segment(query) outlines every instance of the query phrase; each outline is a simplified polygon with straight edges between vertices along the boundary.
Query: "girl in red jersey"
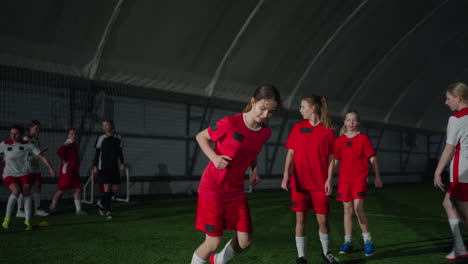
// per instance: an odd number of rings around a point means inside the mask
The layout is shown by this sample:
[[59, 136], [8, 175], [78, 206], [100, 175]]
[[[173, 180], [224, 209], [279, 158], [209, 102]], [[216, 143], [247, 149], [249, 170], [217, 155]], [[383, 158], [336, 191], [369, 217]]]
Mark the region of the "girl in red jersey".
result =
[[364, 252], [365, 256], [372, 256], [375, 252], [368, 225], [368, 220], [364, 210], [364, 200], [367, 192], [368, 160], [373, 165], [375, 174], [374, 184], [378, 189], [383, 186], [375, 153], [368, 136], [361, 133], [357, 130], [360, 124], [360, 117], [358, 111], [348, 111], [345, 116], [344, 125], [340, 133], [341, 136], [335, 141], [334, 153], [335, 161], [335, 168], [341, 160], [339, 172], [337, 195], [337, 200], [343, 202], [344, 210], [344, 219], [345, 241], [339, 252], [341, 254], [346, 254], [352, 252], [351, 240], [353, 221], [353, 206], [360, 225], [364, 242]]
[[300, 112], [304, 119], [294, 125], [288, 138], [285, 146], [289, 149], [286, 158], [284, 173], [281, 185], [283, 189], [288, 191], [288, 183], [290, 180], [291, 192], [291, 209], [296, 212], [296, 224], [295, 231], [298, 256], [297, 263], [307, 263], [305, 254], [306, 242], [306, 234], [307, 212], [310, 207], [315, 211], [317, 220], [319, 227], [319, 236], [323, 250], [321, 254], [325, 263], [337, 263], [337, 259], [330, 253], [329, 246], [329, 227], [328, 223], [329, 203], [329, 196], [332, 192], [333, 154], [334, 132], [328, 112], [327, 99], [323, 96], [311, 95], [313, 96], [304, 97], [301, 101]]
[[450, 161], [450, 185], [444, 198], [443, 205], [446, 211], [454, 240], [452, 251], [445, 258], [451, 260], [468, 257], [468, 253], [465, 246], [460, 230], [460, 219], [459, 212], [463, 217], [466, 225], [468, 221], [468, 125], [468, 86], [463, 83], [456, 83], [449, 86], [446, 91], [446, 99], [445, 104], [449, 107], [451, 111], [458, 111], [449, 118], [447, 129], [447, 135], [446, 144], [434, 174], [434, 186], [439, 188], [444, 191], [445, 186], [442, 181], [441, 176], [442, 172]]
[[80, 196], [81, 186], [81, 182], [79, 174], [79, 169], [80, 165], [78, 145], [76, 142], [77, 134], [76, 129], [71, 128], [67, 132], [67, 138], [64, 144], [57, 150], [57, 154], [62, 161], [61, 163], [58, 184], [58, 189], [52, 199], [49, 209], [49, 213], [56, 213], [56, 206], [58, 201], [65, 191], [70, 190], [70, 189], [74, 190], [74, 202], [76, 210], [75, 215], [87, 215], [87, 213], [81, 209], [81, 200]]
[[[271, 130], [264, 124], [281, 105], [281, 98], [278, 90], [273, 85], [261, 85], [256, 90], [249, 103], [241, 114], [226, 117], [218, 121], [216, 125], [208, 128], [197, 134], [196, 139], [201, 149], [211, 161], [203, 173], [199, 187], [195, 228], [206, 233], [205, 240], [194, 252], [191, 263], [195, 264], [208, 263], [222, 264], [226, 263], [236, 255], [250, 246], [252, 242], [252, 223], [249, 208], [244, 190], [244, 181], [246, 170], [250, 167], [252, 171], [252, 178], [251, 185], [256, 185], [259, 181], [256, 158], [263, 145], [271, 135]], [[217, 254], [212, 254], [220, 245], [222, 241], [223, 230], [233, 230], [233, 237], [226, 245], [222, 251]], [[211, 141], [216, 143], [214, 149], [210, 146]]]

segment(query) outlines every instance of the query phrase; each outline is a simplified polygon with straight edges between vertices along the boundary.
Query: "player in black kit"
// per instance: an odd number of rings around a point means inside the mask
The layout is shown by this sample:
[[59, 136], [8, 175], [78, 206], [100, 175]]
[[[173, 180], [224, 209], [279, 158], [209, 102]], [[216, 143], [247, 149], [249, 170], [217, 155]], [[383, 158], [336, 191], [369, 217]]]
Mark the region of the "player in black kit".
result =
[[103, 135], [99, 136], [96, 142], [96, 152], [92, 169], [98, 183], [103, 185], [104, 194], [102, 200], [98, 202], [99, 211], [101, 215], [105, 216], [108, 220], [112, 219], [111, 207], [112, 197], [118, 191], [121, 181], [119, 168], [123, 171], [125, 167], [122, 148], [123, 146], [121, 136], [114, 132], [114, 122], [111, 120], [104, 120], [102, 123]]

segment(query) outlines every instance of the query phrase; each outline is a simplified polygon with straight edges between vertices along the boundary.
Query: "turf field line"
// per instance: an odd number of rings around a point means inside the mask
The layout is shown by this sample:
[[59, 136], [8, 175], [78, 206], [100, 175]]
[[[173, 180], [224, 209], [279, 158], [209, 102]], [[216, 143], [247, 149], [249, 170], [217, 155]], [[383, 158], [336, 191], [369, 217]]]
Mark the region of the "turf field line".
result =
[[[378, 214], [366, 213], [367, 216], [371, 216], [387, 218], [405, 219], [414, 220], [426, 221], [437, 222], [445, 222], [449, 221], [447, 219], [439, 218], [434, 218], [420, 217], [404, 216], [394, 215]], [[333, 210], [333, 212], [337, 212], [342, 213], [345, 211], [341, 210]]]

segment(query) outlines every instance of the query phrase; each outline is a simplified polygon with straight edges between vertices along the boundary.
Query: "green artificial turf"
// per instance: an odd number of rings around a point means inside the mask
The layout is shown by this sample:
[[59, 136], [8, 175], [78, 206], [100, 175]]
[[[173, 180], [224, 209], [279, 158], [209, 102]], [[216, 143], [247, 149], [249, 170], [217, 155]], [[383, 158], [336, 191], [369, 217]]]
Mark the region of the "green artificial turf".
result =
[[[96, 208], [84, 205], [84, 209], [89, 212], [89, 216], [74, 216], [71, 200], [60, 202], [58, 215], [46, 217], [34, 217], [31, 222], [36, 225], [34, 231], [25, 231], [21, 219], [13, 218], [10, 230], [0, 230], [0, 263], [68, 264], [77, 263], [96, 263], [105, 264], [128, 263], [190, 263], [194, 249], [204, 240], [204, 233], [194, 229], [196, 197], [158, 198], [137, 197], [130, 203], [118, 203], [114, 205], [114, 220], [106, 220], [98, 214]], [[330, 223], [332, 252], [340, 259], [340, 263], [386, 263], [413, 264], [468, 263], [461, 260], [448, 262], [443, 258], [451, 249], [451, 232], [441, 204], [444, 194], [430, 185], [417, 184], [389, 185], [380, 190], [370, 189], [365, 206], [377, 254], [366, 258], [362, 252], [361, 232], [355, 218], [353, 233], [354, 252], [348, 255], [338, 255], [337, 251], [343, 242], [343, 213], [341, 203], [333, 199], [331, 203]], [[296, 263], [296, 252], [294, 236], [295, 215], [289, 208], [289, 194], [283, 190], [273, 192], [255, 192], [248, 195], [253, 219], [254, 231], [254, 242], [251, 248], [234, 258], [230, 263], [266, 263], [277, 264]], [[309, 213], [307, 257], [310, 263], [321, 263], [317, 226], [314, 214]], [[48, 221], [49, 227], [36, 226], [40, 221]], [[230, 239], [230, 232], [225, 232], [224, 241]]]

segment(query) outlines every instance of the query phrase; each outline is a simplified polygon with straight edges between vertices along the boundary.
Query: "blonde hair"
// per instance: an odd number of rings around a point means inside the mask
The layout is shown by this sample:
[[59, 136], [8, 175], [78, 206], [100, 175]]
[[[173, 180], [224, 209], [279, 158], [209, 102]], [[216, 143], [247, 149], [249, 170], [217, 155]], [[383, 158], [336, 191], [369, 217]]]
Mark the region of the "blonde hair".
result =
[[319, 117], [319, 119], [322, 124], [325, 128], [328, 128], [333, 129], [331, 120], [329, 116], [329, 112], [328, 107], [327, 100], [325, 96], [312, 95], [310, 96], [306, 96], [301, 99], [304, 100], [308, 102], [311, 106], [315, 107], [316, 111], [316, 113]]
[[[360, 116], [358, 111], [356, 110], [350, 110], [348, 111], [347, 111], [344, 117], [345, 120], [346, 118], [346, 116], [351, 113], [354, 113], [356, 115], [358, 123], [359, 122], [361, 122]], [[340, 130], [339, 136], [340, 134], [340, 136], [346, 133], [347, 131], [347, 129], [345, 125], [343, 125]]]
[[465, 84], [461, 82], [457, 82], [457, 83], [450, 84], [446, 90], [449, 93], [453, 96], [457, 97], [461, 97], [461, 98], [464, 103], [468, 103], [468, 86]]

